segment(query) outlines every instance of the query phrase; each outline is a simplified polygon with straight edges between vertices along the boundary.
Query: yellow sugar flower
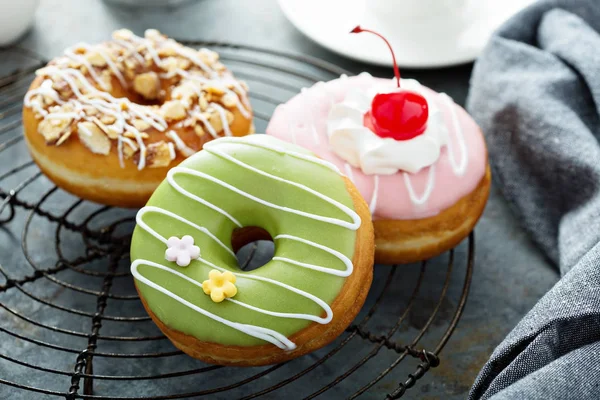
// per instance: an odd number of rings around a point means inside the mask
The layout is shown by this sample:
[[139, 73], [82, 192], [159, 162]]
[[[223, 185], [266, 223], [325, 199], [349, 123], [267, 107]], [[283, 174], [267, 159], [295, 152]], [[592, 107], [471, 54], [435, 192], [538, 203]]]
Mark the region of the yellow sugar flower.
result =
[[226, 298], [231, 298], [237, 294], [237, 289], [235, 285], [236, 278], [234, 274], [228, 271], [222, 272], [214, 269], [209, 272], [209, 279], [202, 282], [202, 286], [204, 293], [211, 296], [212, 301], [219, 303], [223, 301]]

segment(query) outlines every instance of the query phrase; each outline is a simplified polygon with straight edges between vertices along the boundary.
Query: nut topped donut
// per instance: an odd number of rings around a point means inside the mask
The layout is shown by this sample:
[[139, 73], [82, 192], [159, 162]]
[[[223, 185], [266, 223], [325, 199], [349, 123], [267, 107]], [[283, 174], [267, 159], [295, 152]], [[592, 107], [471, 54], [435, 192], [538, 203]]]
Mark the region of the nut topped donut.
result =
[[24, 134], [32, 157], [46, 175], [60, 187], [82, 198], [110, 205], [133, 207], [142, 206], [165, 176], [168, 170], [199, 150], [210, 140], [223, 136], [241, 136], [254, 132], [246, 83], [237, 80], [219, 60], [219, 54], [207, 49], [196, 50], [182, 45], [154, 30], [147, 30], [143, 39], [126, 30], [117, 30], [111, 40], [97, 45], [77, 44], [36, 72], [36, 77], [25, 97], [23, 113]]
[[[234, 365], [261, 365], [282, 362], [325, 346], [343, 332], [362, 307], [372, 280], [374, 242], [372, 225], [367, 205], [351, 182], [334, 166], [299, 147], [262, 134], [238, 138], [220, 138], [205, 145], [204, 149], [169, 171], [166, 179], [139, 212], [131, 246], [131, 269], [140, 298], [152, 319], [174, 344], [189, 355], [211, 363]], [[247, 272], [239, 268], [235, 252], [243, 245], [258, 239], [272, 239], [275, 245], [274, 257], [260, 268]]]

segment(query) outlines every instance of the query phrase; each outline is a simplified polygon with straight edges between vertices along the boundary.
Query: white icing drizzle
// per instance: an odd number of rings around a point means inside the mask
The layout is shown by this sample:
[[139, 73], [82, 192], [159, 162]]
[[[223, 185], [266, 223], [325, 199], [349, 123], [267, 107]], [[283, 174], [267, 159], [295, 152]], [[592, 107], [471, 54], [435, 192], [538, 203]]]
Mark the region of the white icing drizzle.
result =
[[174, 146], [172, 142], [170, 142], [167, 144], [169, 151], [170, 159], [172, 160], [176, 158], [176, 154]]
[[124, 137], [120, 136], [118, 136], [117, 139], [117, 150], [118, 154], [119, 164], [121, 168], [124, 168], [123, 149], [123, 141]]
[[130, 51], [129, 54], [133, 56], [142, 66], [145, 62], [144, 58], [141, 56], [134, 46], [126, 41], [121, 39], [117, 39], [113, 38], [113, 41], [122, 47]]
[[288, 349], [292, 350], [296, 347], [294, 343], [281, 334], [273, 330], [252, 325], [233, 322], [209, 312], [188, 301], [141, 275], [138, 270], [139, 265], [145, 265], [160, 269], [180, 277], [200, 287], [203, 286], [199, 283], [178, 272], [163, 265], [146, 260], [139, 260], [133, 262], [131, 266], [131, 273], [136, 279], [154, 289], [166, 295], [197, 312], [206, 316], [216, 321], [254, 337], [270, 342], [282, 349]]
[[84, 56], [76, 54], [73, 52], [72, 48], [67, 48], [64, 53], [69, 58], [77, 62], [81, 63], [85, 66], [92, 77], [104, 90], [109, 90], [108, 86], [98, 75], [95, 70], [90, 63]]
[[281, 239], [286, 239], [300, 242], [327, 252], [333, 255], [342, 261], [347, 269], [343, 270], [338, 270], [301, 262], [287, 258], [275, 256], [273, 259], [287, 262], [291, 264], [323, 272], [342, 277], [349, 277], [353, 271], [352, 261], [347, 257], [341, 253], [330, 248], [308, 240], [294, 236], [285, 234], [279, 234], [272, 239], [276, 240]]
[[[455, 135], [461, 155], [461, 160], [459, 164], [455, 160], [453, 139], [449, 138], [447, 148], [449, 159], [453, 172], [457, 176], [463, 176], [466, 171], [468, 164], [468, 150], [466, 144], [462, 127], [459, 122], [454, 102], [451, 97], [444, 93], [439, 94], [444, 100], [446, 106], [450, 113]], [[403, 176], [411, 201], [416, 205], [422, 205], [427, 202], [432, 192], [435, 185], [435, 164], [430, 167], [425, 189], [421, 197], [416, 195], [412, 186], [410, 176], [407, 172], [402, 172]]]
[[235, 91], [228, 89], [225, 90], [226, 93], [235, 95], [236, 101], [236, 106], [237, 108], [244, 117], [248, 119], [251, 118], [251, 114], [245, 107], [240, 100], [239, 96], [235, 92]]
[[348, 177], [354, 184], [354, 178], [351, 166], [347, 163], [345, 163], [344, 166], [347, 178]]
[[[242, 196], [261, 204], [281, 211], [306, 217], [315, 220], [325, 222], [350, 229], [357, 229], [360, 225], [360, 217], [354, 212], [349, 216], [353, 219], [352, 223], [339, 219], [318, 215], [287, 207], [278, 205], [265, 200], [243, 191], [232, 185], [206, 173], [183, 167], [178, 166], [171, 169], [168, 174], [168, 178], [176, 184], [174, 181], [173, 176], [178, 173], [191, 175], [208, 180]], [[223, 215], [228, 216], [232, 222], [240, 224], [235, 219], [212, 203], [210, 207], [216, 210], [221, 210]], [[201, 200], [204, 204], [204, 200], [186, 191], [180, 186], [178, 187], [185, 191], [186, 196]]]
[[215, 109], [216, 109], [220, 116], [224, 132], [226, 136], [232, 136], [232, 135], [224, 108], [219, 105], [215, 103], [210, 103], [210, 107], [211, 106]]
[[184, 156], [188, 157], [195, 153], [195, 151], [187, 146], [177, 134], [175, 131], [171, 130], [166, 133], [166, 136], [170, 138], [175, 144], [177, 148]]
[[[217, 76], [215, 71], [207, 66], [192, 50], [185, 47], [175, 46], [170, 47], [178, 54], [188, 59], [201, 68], [201, 69], [212, 77], [216, 77]], [[173, 45], [176, 42], [170, 41]]]
[[[352, 226], [353, 227], [348, 226], [349, 229], [357, 229], [360, 224], [360, 217], [353, 210], [333, 199], [302, 184], [279, 177], [268, 173], [245, 163], [215, 148], [215, 146], [208, 145], [203, 148], [212, 154], [213, 154], [228, 160], [243, 168], [247, 169], [260, 175], [265, 176], [277, 181], [285, 183], [303, 190], [331, 204], [339, 209], [347, 215], [352, 218], [354, 223], [357, 224], [356, 227]], [[270, 203], [259, 201], [263, 204], [270, 204]], [[245, 196], [251, 198], [249, 194], [246, 193]], [[289, 212], [297, 213], [297, 211], [290, 211]], [[284, 207], [279, 209], [284, 209]]]
[[191, 114], [196, 118], [201, 121], [208, 131], [210, 135], [214, 138], [217, 138], [218, 136], [217, 132], [215, 131], [213, 126], [209, 122], [203, 114], [199, 112], [194, 112], [196, 113]]
[[84, 134], [87, 136], [91, 137], [92, 136], [92, 132], [89, 131], [82, 123], [78, 123], [77, 127], [78, 131], [82, 132]]
[[371, 214], [374, 214], [376, 210], [379, 187], [379, 175], [375, 175], [374, 178], [374, 186], [372, 195], [369, 207]]
[[[288, 318], [312, 320], [321, 324], [325, 324], [331, 321], [333, 316], [333, 312], [327, 303], [315, 296], [307, 292], [281, 282], [268, 278], [251, 274], [242, 274], [231, 271], [237, 277], [244, 278], [266, 282], [282, 287], [309, 299], [321, 306], [326, 313], [326, 318], [321, 318], [321, 317], [308, 314], [284, 313], [269, 311], [243, 303], [234, 299], [228, 298], [227, 300], [243, 306], [266, 314]], [[229, 271], [226, 269], [218, 266], [202, 258], [199, 258], [200, 261], [208, 265], [212, 268], [222, 271]], [[295, 347], [292, 342], [293, 347], [291, 349]]]
[[[175, 181], [174, 176], [177, 172], [184, 173], [190, 173], [191, 175], [195, 175], [193, 170], [186, 168], [182, 170], [182, 167], [175, 167], [167, 172], [167, 180], [172, 187], [181, 194], [206, 206], [223, 215], [231, 221], [237, 226], [241, 228], [242, 224], [236, 219], [224, 210], [213, 204], [191, 193], [183, 188]], [[205, 176], [208, 175], [200, 173]]]
[[420, 197], [416, 195], [411, 182], [409, 174], [405, 172], [402, 172], [403, 176], [410, 198], [413, 203], [417, 205], [421, 205], [426, 203], [433, 190], [435, 182], [435, 163], [429, 167], [429, 171], [426, 186], [423, 193]]
[[[187, 191], [174, 181], [174, 174], [184, 173], [212, 181], [249, 199], [276, 209], [354, 230], [359, 228], [361, 221], [357, 213], [342, 204], [302, 184], [273, 175], [247, 164], [216, 148], [219, 144], [228, 143], [244, 144], [285, 154], [328, 167], [339, 173], [334, 166], [313, 157], [261, 143], [244, 141], [234, 138], [223, 138], [216, 142], [210, 142], [205, 145], [205, 150], [216, 156], [224, 158], [247, 170], [299, 188], [320, 198], [335, 206], [352, 218], [352, 223], [333, 218], [325, 217], [277, 205], [258, 198], [218, 179], [201, 172], [182, 167], [177, 167], [170, 170], [167, 177], [168, 183], [178, 192], [224, 215], [240, 228], [240, 223], [223, 209]], [[147, 260], [138, 259], [132, 263], [131, 270], [134, 277], [141, 282], [201, 314], [248, 335], [267, 341], [284, 350], [292, 350], [296, 348], [295, 344], [282, 334], [270, 329], [253, 325], [234, 322], [207, 311], [181, 297], [143, 276], [137, 268], [141, 265], [156, 268], [174, 275], [200, 288], [202, 284], [170, 267]], [[321, 299], [309, 293], [279, 281], [255, 275], [230, 271], [242, 279], [251, 279], [265, 282], [279, 286], [313, 301], [325, 311], [325, 317], [301, 313], [286, 313], [267, 310], [230, 298], [226, 300], [251, 310], [275, 317], [310, 320], [322, 324], [330, 323], [334, 315], [331, 307]], [[341, 261], [346, 267], [342, 270], [306, 263], [284, 257], [276, 256], [272, 259], [296, 266], [340, 277], [349, 277], [353, 271], [352, 261], [342, 253], [331, 248], [309, 240], [288, 234], [280, 234], [274, 237], [274, 241], [283, 240], [292, 240], [329, 253]], [[167, 244], [167, 239], [150, 227], [142, 218], [148, 213], [158, 213], [177, 220], [205, 234], [235, 259], [235, 253], [206, 228], [196, 224], [170, 211], [154, 206], [146, 206], [139, 211], [135, 219], [139, 226], [163, 244]], [[229, 271], [199, 256], [198, 261], [220, 271]]]
[[139, 210], [136, 216], [136, 223], [145, 230], [157, 239], [164, 243], [166, 246], [167, 242], [167, 238], [165, 238], [152, 229], [142, 218], [148, 213], [156, 213], [164, 215], [186, 224], [195, 229], [207, 235], [235, 259], [236, 257], [235, 253], [230, 249], [206, 228], [196, 224], [170, 211], [154, 206], [147, 206]]
[[[221, 138], [218, 143], [232, 143], [256, 147], [273, 151], [282, 154], [284, 154], [320, 165], [325, 167], [339, 174], [342, 174], [339, 170], [334, 164], [314, 156], [297, 152], [286, 150], [282, 147], [260, 143], [248, 141], [241, 138], [236, 138], [233, 137], [229, 138]], [[204, 144], [204, 148], [211, 146], [211, 142]]]
[[[54, 75], [60, 76], [70, 87], [80, 105], [88, 105], [93, 107], [106, 114], [113, 116], [117, 120], [116, 127], [122, 129], [118, 133], [120, 137], [123, 133], [124, 128], [133, 133], [138, 143], [140, 151], [140, 158], [138, 164], [138, 169], [142, 170], [145, 166], [146, 147], [142, 139], [141, 134], [135, 127], [126, 123], [121, 104], [125, 103], [131, 111], [135, 112], [136, 105], [132, 103], [127, 99], [116, 99], [108, 93], [100, 91], [91, 85], [79, 70], [75, 69], [61, 69], [54, 66], [49, 66], [39, 70], [35, 73], [41, 74]], [[88, 93], [84, 95], [73, 78], [77, 80]], [[80, 116], [79, 119], [92, 121], [92, 117]], [[120, 148], [119, 159], [122, 160], [122, 145]], [[100, 97], [98, 98], [89, 98], [90, 95]], [[29, 106], [26, 96], [25, 106]], [[141, 118], [144, 114], [137, 113]], [[149, 124], [150, 122], [146, 117], [145, 119]]]
[[101, 57], [107, 62], [107, 64], [113, 73], [117, 78], [123, 87], [126, 88], [128, 87], [127, 81], [126, 81], [118, 67], [115, 65], [110, 56], [105, 53], [102, 49], [98, 47], [96, 50]]
[[461, 156], [460, 164], [457, 165], [455, 158], [452, 139], [448, 141], [448, 147], [449, 159], [454, 172], [458, 176], [462, 176], [466, 171], [468, 163], [468, 150], [466, 144], [462, 127], [459, 122], [454, 102], [451, 97], [444, 93], [439, 94], [446, 103], [446, 105], [451, 112], [451, 117], [460, 152]]
[[138, 165], [138, 170], [142, 170], [144, 167], [145, 169], [147, 150], [146, 146], [144, 146], [140, 139], [139, 141], [138, 139], [138, 144], [142, 143], [142, 145], [143, 147], [140, 148], [140, 159]]
[[[202, 76], [194, 75], [182, 69], [175, 69], [174, 71], [159, 75], [162, 78], [171, 78], [178, 74], [180, 76], [190, 80], [199, 82], [202, 84], [230, 84], [240, 93], [245, 93], [245, 90], [241, 86], [239, 82], [234, 79], [225, 77], [217, 81], [213, 79], [208, 79]], [[242, 103], [239, 94], [232, 90], [227, 88], [222, 89], [227, 93], [235, 95], [236, 101], [236, 106], [240, 112], [245, 118], [249, 118], [252, 116]], [[192, 87], [198, 96], [201, 94], [201, 88], [193, 84]], [[242, 98], [246, 98], [243, 95]]]
[[150, 113], [146, 114], [144, 113], [145, 109], [134, 104], [130, 103], [128, 104], [130, 113], [134, 115], [149, 124], [157, 130], [161, 132], [165, 131], [167, 127], [167, 123], [159, 114], [155, 113]]
[[42, 97], [47, 96], [51, 98], [59, 104], [65, 104], [59, 97], [57, 92], [52, 88], [53, 82], [49, 79], [45, 79], [39, 87], [33, 90], [28, 91], [25, 96], [24, 101], [24, 105], [31, 107], [38, 113], [43, 116], [45, 116], [49, 113], [45, 109], [41, 107], [40, 101], [38, 99], [32, 100], [33, 96], [41, 95]]

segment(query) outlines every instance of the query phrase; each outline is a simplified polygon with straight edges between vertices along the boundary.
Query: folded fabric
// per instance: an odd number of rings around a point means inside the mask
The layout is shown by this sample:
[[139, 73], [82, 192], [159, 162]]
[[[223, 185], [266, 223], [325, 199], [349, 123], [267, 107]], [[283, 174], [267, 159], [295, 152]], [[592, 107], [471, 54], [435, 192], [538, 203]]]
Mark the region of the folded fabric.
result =
[[468, 399], [578, 399], [600, 399], [600, 74], [600, 0], [542, 0], [521, 12], [502, 26], [493, 37], [474, 67], [467, 107], [486, 134], [495, 181], [533, 239], [547, 256], [560, 270], [562, 278], [524, 318], [495, 350], [475, 381]]

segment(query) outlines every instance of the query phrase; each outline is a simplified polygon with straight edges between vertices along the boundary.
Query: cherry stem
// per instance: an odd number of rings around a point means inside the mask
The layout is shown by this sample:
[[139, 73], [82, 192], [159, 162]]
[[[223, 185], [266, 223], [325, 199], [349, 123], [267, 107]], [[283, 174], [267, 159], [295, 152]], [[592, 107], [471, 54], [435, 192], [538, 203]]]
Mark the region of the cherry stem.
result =
[[392, 47], [386, 38], [382, 35], [372, 30], [366, 29], [361, 28], [358, 24], [350, 33], [357, 33], [366, 32], [371, 33], [381, 38], [385, 42], [389, 49], [392, 55], [394, 70], [395, 75], [397, 82], [397, 87], [400, 88], [400, 74], [398, 66], [396, 60], [394, 52]]

